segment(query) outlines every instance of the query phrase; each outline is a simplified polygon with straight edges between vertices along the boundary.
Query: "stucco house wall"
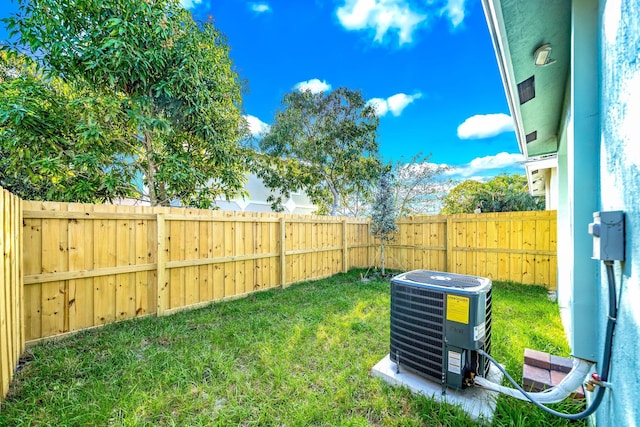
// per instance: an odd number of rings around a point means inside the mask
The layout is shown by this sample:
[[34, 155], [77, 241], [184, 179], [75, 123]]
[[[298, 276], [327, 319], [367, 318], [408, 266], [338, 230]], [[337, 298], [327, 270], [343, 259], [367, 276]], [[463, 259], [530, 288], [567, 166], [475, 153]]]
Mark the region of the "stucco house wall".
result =
[[[228, 201], [222, 197], [216, 198], [216, 207], [221, 210], [229, 211], [252, 212], [272, 212], [271, 203], [266, 200], [272, 192], [264, 184], [260, 178], [253, 174], [248, 174], [246, 183], [244, 187], [249, 196], [245, 197], [237, 197]], [[316, 211], [316, 207], [305, 193], [301, 191], [299, 192], [293, 192], [289, 198], [283, 201], [284, 212], [295, 214], [312, 214]], [[119, 205], [142, 206], [150, 206], [149, 200], [126, 199], [115, 199], [114, 204]], [[172, 201], [171, 206], [182, 206], [178, 200]]]
[[[610, 380], [614, 385], [613, 392], [608, 394], [596, 414], [597, 426], [631, 426], [640, 425], [640, 405], [638, 401], [638, 385], [640, 381], [640, 3], [636, 0], [607, 0], [600, 3], [600, 26], [601, 116], [599, 180], [600, 184], [599, 204], [602, 210], [623, 210], [626, 216], [626, 261], [616, 268], [616, 277], [618, 281], [619, 304], [612, 356]], [[603, 337], [606, 318], [607, 287], [605, 274], [601, 271], [598, 316], [602, 326], [599, 336]], [[601, 348], [603, 338], [599, 338]]]
[[[222, 210], [249, 212], [272, 212], [271, 203], [267, 201], [268, 196], [272, 193], [257, 176], [253, 174], [248, 174], [245, 189], [249, 194], [246, 198], [238, 197], [228, 201], [223, 198], [216, 199], [216, 205]], [[283, 200], [283, 207], [286, 213], [301, 214], [312, 214], [316, 211], [316, 207], [304, 192], [293, 192], [290, 198]]]

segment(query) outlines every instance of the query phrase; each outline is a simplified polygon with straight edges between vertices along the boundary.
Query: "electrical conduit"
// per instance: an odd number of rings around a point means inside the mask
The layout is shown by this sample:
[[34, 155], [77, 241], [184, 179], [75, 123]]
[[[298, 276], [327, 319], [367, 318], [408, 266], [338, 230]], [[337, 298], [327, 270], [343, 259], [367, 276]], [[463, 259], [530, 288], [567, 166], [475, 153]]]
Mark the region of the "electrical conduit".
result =
[[[498, 368], [515, 388], [513, 389], [493, 383], [480, 377], [475, 378], [473, 382], [482, 387], [524, 400], [528, 400], [536, 406], [546, 412], [565, 419], [576, 420], [587, 417], [596, 411], [603, 399], [609, 374], [612, 349], [612, 345], [617, 313], [616, 290], [613, 261], [604, 260], [607, 275], [609, 304], [608, 311], [608, 318], [603, 351], [602, 370], [600, 376], [599, 387], [592, 402], [584, 411], [574, 414], [563, 413], [544, 406], [543, 403], [556, 403], [569, 396], [579, 384], [578, 379], [584, 380], [591, 367], [592, 363], [579, 359], [574, 359], [574, 365], [572, 370], [559, 385], [539, 393], [528, 393], [505, 371], [503, 367], [483, 350], [477, 352], [484, 356]], [[563, 399], [554, 400], [565, 394]]]

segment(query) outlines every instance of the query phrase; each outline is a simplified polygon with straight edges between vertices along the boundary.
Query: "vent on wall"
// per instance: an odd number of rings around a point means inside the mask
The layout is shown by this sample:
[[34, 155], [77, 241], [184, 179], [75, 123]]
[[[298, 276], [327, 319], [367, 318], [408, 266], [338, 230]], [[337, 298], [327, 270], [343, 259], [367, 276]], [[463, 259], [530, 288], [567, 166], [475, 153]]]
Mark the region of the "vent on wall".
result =
[[526, 142], [527, 143], [529, 143], [535, 141], [537, 138], [537, 131], [533, 131], [525, 136]]
[[489, 363], [476, 352], [481, 348], [490, 355], [491, 345], [491, 280], [484, 278], [424, 270], [418, 270], [396, 276], [391, 282], [391, 312], [390, 357], [401, 369], [406, 369], [447, 386], [462, 389], [472, 384], [476, 375], [486, 377], [489, 370]]
[[531, 77], [519, 83], [518, 84], [518, 92], [520, 104], [521, 105], [529, 101], [535, 97], [535, 77], [531, 75]]

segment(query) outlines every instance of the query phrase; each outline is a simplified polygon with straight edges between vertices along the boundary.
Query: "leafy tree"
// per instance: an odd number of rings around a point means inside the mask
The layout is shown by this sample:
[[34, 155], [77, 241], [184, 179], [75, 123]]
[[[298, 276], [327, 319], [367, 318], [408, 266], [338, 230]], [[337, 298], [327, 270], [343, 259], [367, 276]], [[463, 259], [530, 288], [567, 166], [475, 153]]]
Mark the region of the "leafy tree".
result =
[[522, 175], [500, 175], [485, 183], [469, 180], [465, 181], [452, 189], [444, 199], [441, 214], [473, 213], [477, 211], [486, 212], [498, 212], [521, 211], [543, 210], [545, 206], [543, 199], [529, 195], [526, 177]]
[[42, 74], [28, 57], [0, 51], [0, 122], [0, 185], [26, 199], [90, 202], [100, 202], [133, 195], [132, 179], [133, 171], [120, 155], [133, 152], [124, 137], [126, 118], [121, 113], [119, 104], [107, 99], [97, 97], [86, 88], [78, 85], [67, 84], [57, 77], [48, 78]]
[[[391, 186], [394, 199], [394, 204], [397, 208], [397, 212], [399, 217], [420, 214], [429, 214], [439, 211], [438, 206], [443, 195], [450, 187], [450, 180], [443, 177], [444, 173], [449, 170], [449, 166], [430, 163], [430, 156], [424, 156], [420, 153], [411, 158], [409, 162], [399, 161], [392, 165], [393, 180]], [[374, 192], [374, 183], [369, 186], [371, 190], [352, 195], [342, 201], [339, 208], [340, 215], [353, 216], [367, 216], [371, 214]]]
[[482, 190], [483, 186], [483, 183], [473, 180], [466, 180], [452, 188], [450, 192], [444, 197], [441, 212], [443, 214], [472, 213], [478, 208], [478, 196]]
[[256, 172], [268, 188], [279, 191], [280, 195], [269, 198], [275, 209], [281, 208], [283, 197], [288, 198], [293, 191], [304, 190], [318, 208], [318, 213], [335, 215], [342, 201], [355, 195], [370, 191], [372, 182], [376, 180], [381, 169], [376, 138], [378, 119], [372, 106], [367, 106], [361, 92], [340, 88], [327, 94], [294, 91], [285, 95], [283, 102], [284, 108], [275, 115], [275, 122], [259, 144], [264, 154], [256, 164]]
[[412, 158], [408, 163], [398, 162], [393, 167], [395, 179], [393, 186], [394, 190], [395, 203], [398, 208], [398, 216], [405, 216], [430, 213], [434, 211], [440, 196], [447, 186], [447, 181], [442, 179], [442, 175], [450, 168], [446, 166], [434, 164], [430, 162], [430, 156], [424, 156], [420, 153]]
[[387, 169], [382, 172], [380, 178], [374, 201], [372, 208], [371, 221], [371, 233], [380, 240], [381, 262], [381, 271], [384, 276], [385, 273], [385, 246], [395, 238], [395, 234], [399, 231], [396, 223], [397, 211], [394, 204], [393, 183], [394, 180], [391, 171]]
[[209, 207], [217, 195], [234, 196], [244, 185], [244, 155], [238, 143], [246, 131], [246, 124], [240, 113], [242, 85], [229, 57], [229, 48], [222, 34], [210, 23], [197, 24], [177, 0], [140, 1], [136, 0], [18, 0], [19, 12], [13, 17], [6, 20], [9, 30], [18, 37], [16, 46], [27, 46], [49, 72], [68, 81], [82, 81], [107, 99], [118, 100], [121, 110], [128, 119], [128, 143], [136, 148], [129, 159], [144, 179], [150, 201], [155, 205], [168, 205], [171, 200], [178, 199], [190, 206]]

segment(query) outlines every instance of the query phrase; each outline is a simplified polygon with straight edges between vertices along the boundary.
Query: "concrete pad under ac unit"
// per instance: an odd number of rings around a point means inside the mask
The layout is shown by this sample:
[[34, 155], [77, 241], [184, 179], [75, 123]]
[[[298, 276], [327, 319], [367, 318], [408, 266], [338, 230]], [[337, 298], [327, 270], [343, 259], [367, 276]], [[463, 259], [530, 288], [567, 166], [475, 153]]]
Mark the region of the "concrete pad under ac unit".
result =
[[[400, 368], [400, 373], [396, 372], [396, 364], [390, 360], [389, 354], [372, 368], [372, 376], [376, 377], [393, 386], [405, 386], [415, 394], [421, 394], [427, 397], [432, 398], [439, 402], [443, 402], [453, 405], [458, 406], [476, 420], [491, 424], [495, 410], [498, 393], [477, 387], [468, 388], [464, 390], [459, 390], [447, 388], [446, 393], [442, 395], [442, 388], [441, 384], [430, 381], [410, 371]], [[491, 365], [487, 379], [500, 385], [503, 375], [495, 366]]]

